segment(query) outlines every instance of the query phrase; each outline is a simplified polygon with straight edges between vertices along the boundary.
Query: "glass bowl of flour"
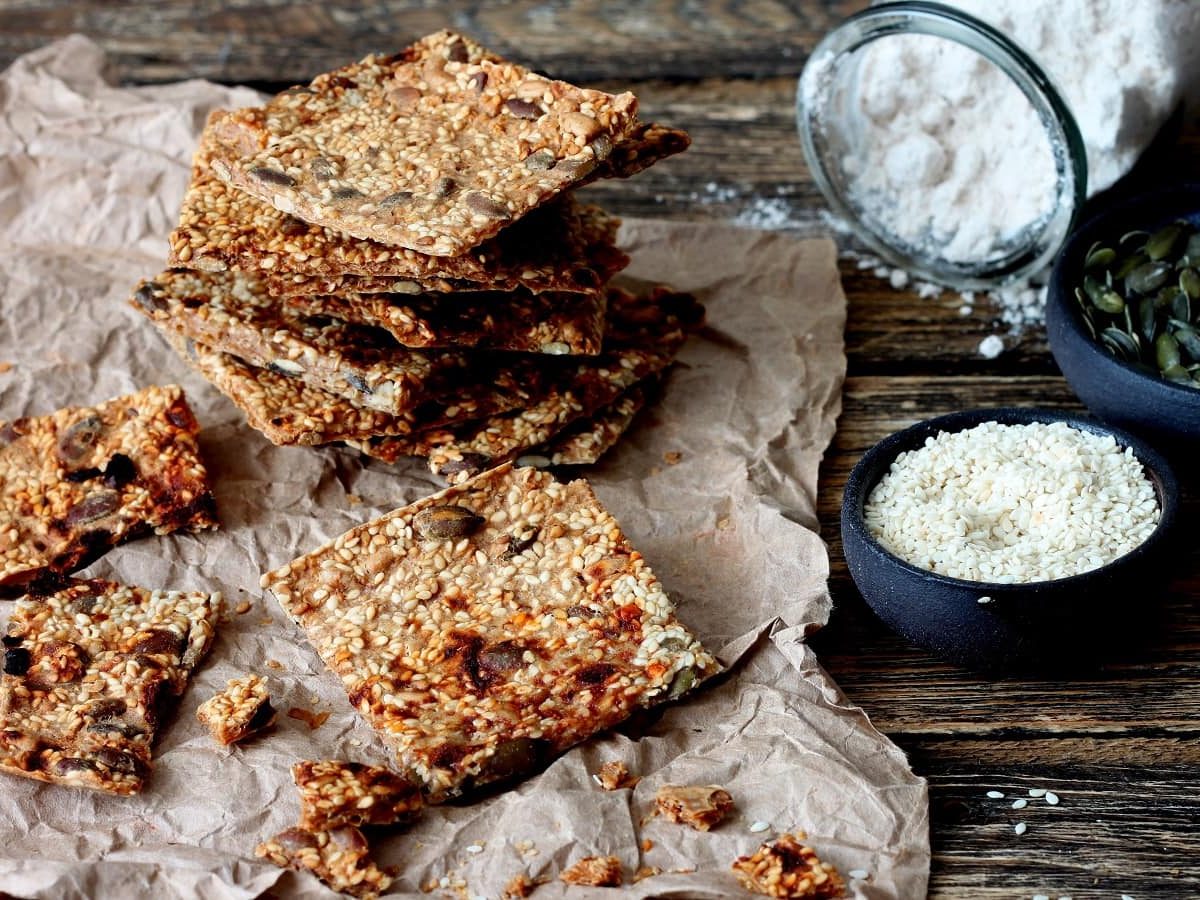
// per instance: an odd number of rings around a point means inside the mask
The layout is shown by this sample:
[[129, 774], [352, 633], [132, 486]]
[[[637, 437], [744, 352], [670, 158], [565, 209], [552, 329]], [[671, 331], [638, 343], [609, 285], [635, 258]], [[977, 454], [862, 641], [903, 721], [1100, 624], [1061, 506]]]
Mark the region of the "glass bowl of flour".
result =
[[1077, 125], [1063, 97], [1037, 62], [1003, 33], [958, 9], [933, 3], [899, 2], [876, 5], [848, 19], [816, 47], [800, 79], [797, 94], [797, 119], [809, 168], [831, 207], [873, 251], [918, 277], [963, 289], [989, 288], [1028, 277], [1044, 269], [1062, 246], [1088, 193], [1087, 153]]

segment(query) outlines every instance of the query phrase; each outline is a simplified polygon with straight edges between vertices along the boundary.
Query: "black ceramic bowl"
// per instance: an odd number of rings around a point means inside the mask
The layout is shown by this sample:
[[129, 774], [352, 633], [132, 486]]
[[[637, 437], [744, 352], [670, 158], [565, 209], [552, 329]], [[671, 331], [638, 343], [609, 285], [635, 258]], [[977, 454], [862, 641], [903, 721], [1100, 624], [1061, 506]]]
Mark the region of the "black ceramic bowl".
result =
[[1096, 416], [1149, 439], [1166, 451], [1194, 449], [1200, 445], [1200, 389], [1179, 385], [1145, 373], [1113, 356], [1086, 332], [1074, 292], [1083, 278], [1083, 261], [1090, 247], [1098, 240], [1113, 242], [1124, 233], [1137, 229], [1153, 230], [1179, 218], [1200, 223], [1200, 184], [1186, 184], [1167, 190], [1146, 194], [1111, 208], [1087, 222], [1073, 235], [1057, 258], [1048, 287], [1046, 314], [1047, 335], [1052, 354], [1074, 392]]
[[[866, 453], [852, 471], [845, 490], [841, 518], [844, 555], [857, 588], [876, 614], [891, 628], [914, 643], [956, 664], [997, 673], [1065, 669], [1095, 662], [1111, 654], [1132, 630], [1134, 614], [1142, 617], [1156, 586], [1164, 582], [1166, 539], [1176, 515], [1179, 490], [1169, 463], [1142, 439], [1077, 414], [1041, 409], [1000, 408], [965, 411], [927, 420], [885, 438]], [[1113, 436], [1120, 447], [1131, 447], [1155, 487], [1161, 510], [1160, 523], [1147, 541], [1126, 555], [1098, 569], [1067, 578], [1022, 584], [997, 584], [952, 578], [919, 568], [888, 552], [868, 531], [862, 514], [867, 497], [899, 453], [921, 447], [927, 438], [942, 432], [960, 432], [987, 421], [1014, 424], [1065, 422], [1081, 430]]]

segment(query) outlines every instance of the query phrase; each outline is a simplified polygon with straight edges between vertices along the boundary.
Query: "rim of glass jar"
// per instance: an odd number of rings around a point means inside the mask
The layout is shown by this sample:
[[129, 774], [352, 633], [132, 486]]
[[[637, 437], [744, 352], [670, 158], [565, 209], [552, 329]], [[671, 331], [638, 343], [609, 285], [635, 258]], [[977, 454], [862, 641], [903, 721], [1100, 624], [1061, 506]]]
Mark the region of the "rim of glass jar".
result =
[[[1074, 116], [1047, 74], [1023, 49], [1001, 32], [967, 13], [944, 5], [920, 0], [902, 0], [874, 6], [853, 15], [824, 37], [812, 53], [799, 79], [796, 97], [796, 117], [806, 160], [815, 182], [833, 211], [852, 226], [857, 236], [881, 257], [922, 279], [961, 289], [987, 289], [1015, 281], [1045, 269], [1065, 244], [1086, 198], [1087, 178], [1086, 150]], [[876, 231], [829, 174], [819, 148], [823, 94], [819, 80], [837, 59], [881, 38], [903, 34], [923, 34], [950, 40], [980, 54], [1007, 75], [1025, 95], [1045, 128], [1055, 161], [1057, 190], [1054, 210], [1041, 228], [1031, 233], [1028, 241], [1000, 258], [971, 263], [914, 255], [892, 243], [887, 234]]]

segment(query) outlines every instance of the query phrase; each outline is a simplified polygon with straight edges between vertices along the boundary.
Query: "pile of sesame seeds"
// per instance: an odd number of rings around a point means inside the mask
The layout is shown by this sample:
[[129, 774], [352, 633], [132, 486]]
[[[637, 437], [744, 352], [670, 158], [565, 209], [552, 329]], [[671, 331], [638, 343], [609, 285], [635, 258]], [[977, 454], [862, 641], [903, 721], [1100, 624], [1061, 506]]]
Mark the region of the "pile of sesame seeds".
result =
[[1154, 532], [1161, 513], [1154, 488], [1131, 449], [1119, 447], [1113, 437], [1084, 431], [1062, 422], [1008, 425], [988, 421], [972, 428], [927, 438], [923, 447], [901, 453], [868, 496], [863, 515], [869, 532], [889, 551], [915, 566], [951, 577], [990, 583], [1023, 583], [1059, 579], [1096, 569], [1132, 551]]

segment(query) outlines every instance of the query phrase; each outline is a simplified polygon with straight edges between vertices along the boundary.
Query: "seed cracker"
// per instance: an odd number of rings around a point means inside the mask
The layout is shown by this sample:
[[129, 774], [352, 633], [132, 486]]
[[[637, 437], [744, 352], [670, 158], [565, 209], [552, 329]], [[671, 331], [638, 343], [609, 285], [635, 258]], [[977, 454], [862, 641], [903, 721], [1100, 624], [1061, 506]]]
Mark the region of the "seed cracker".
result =
[[528, 774], [558, 753], [622, 721], [637, 709], [675, 698], [719, 669], [718, 663], [674, 616], [674, 609], [654, 575], [583, 480], [560, 484], [547, 473], [504, 465], [350, 531], [309, 554], [263, 576], [262, 583], [301, 626], [327, 665], [340, 677], [354, 707], [367, 718], [393, 750], [401, 770], [412, 773], [434, 802], [486, 783]]
[[420, 811], [425, 802], [418, 785], [387, 769], [351, 762], [328, 760], [324, 761], [301, 761], [292, 767], [293, 778], [301, 794], [301, 828], [310, 831], [324, 831], [348, 825], [388, 825], [406, 821]]
[[195, 531], [216, 526], [215, 505], [196, 440], [198, 425], [179, 386], [152, 387], [87, 408], [63, 408], [47, 416], [0, 421], [0, 595], [20, 590], [20, 586], [47, 573], [67, 573], [80, 568], [121, 542], [149, 532], [163, 535], [179, 529]]
[[545, 447], [533, 452], [541, 454], [548, 465], [592, 465], [613, 447], [630, 426], [637, 414], [644, 407], [647, 397], [647, 384], [638, 383], [623, 393], [615, 403], [598, 411], [591, 416], [573, 423], [551, 439]]
[[829, 900], [843, 896], [845, 889], [844, 882], [834, 866], [820, 860], [815, 852], [803, 843], [807, 836], [801, 830], [791, 834], [784, 834], [774, 841], [762, 844], [752, 855], [738, 857], [732, 867], [738, 879], [746, 889], [752, 892], [778, 898], [790, 898], [794, 900]]
[[15, 604], [5, 639], [4, 675], [0, 679], [0, 770], [42, 781], [90, 788], [117, 794], [139, 793], [151, 770], [151, 746], [173, 700], [182, 694], [192, 671], [209, 650], [222, 607], [221, 594], [150, 590], [98, 580], [63, 579], [52, 585], [44, 584]]
[[270, 727], [276, 720], [276, 711], [271, 703], [266, 679], [258, 675], [250, 674], [241, 678], [229, 680], [225, 688], [200, 705], [196, 714], [197, 720], [206, 727], [216, 742], [226, 746], [241, 741], [254, 734]]
[[380, 293], [293, 296], [287, 300], [290, 306], [305, 315], [327, 315], [343, 321], [383, 328], [401, 345], [416, 348], [463, 347], [536, 353], [594, 355], [600, 351], [605, 325], [605, 295], [565, 293], [536, 294], [520, 291], [507, 293], [487, 292], [412, 295]]
[[[425, 37], [394, 57], [371, 57], [317, 77], [310, 85], [279, 94], [263, 108], [261, 149], [249, 155], [213, 158], [213, 171], [224, 181], [299, 218], [356, 236], [439, 256], [463, 255], [525, 214], [588, 176], [638, 124], [636, 99], [630, 93], [612, 95], [555, 81], [493, 56], [467, 38], [445, 31]], [[257, 113], [233, 113], [233, 124], [253, 127]], [[233, 152], [245, 150], [249, 141], [238, 141]]]
[[371, 456], [391, 463], [406, 455], [426, 457], [433, 472], [456, 482], [549, 441], [569, 424], [593, 414], [611, 404], [627, 389], [637, 382], [668, 367], [686, 338], [688, 330], [703, 318], [703, 309], [692, 296], [657, 288], [643, 298], [614, 287], [609, 296], [610, 328], [605, 340], [606, 351], [596, 358], [584, 358], [565, 379], [553, 383], [544, 398], [530, 405], [493, 416], [481, 422], [425, 430], [411, 435], [370, 439], [366, 441], [346, 440], [350, 445]]
[[284, 868], [310, 872], [334, 890], [365, 900], [372, 900], [389, 887], [393, 879], [370, 861], [367, 840], [356, 827], [343, 827], [329, 831], [308, 831], [301, 828], [289, 828], [255, 848], [255, 855]]
[[231, 187], [212, 175], [211, 160], [218, 151], [215, 135], [230, 113], [218, 110], [211, 115], [194, 159], [191, 183], [184, 197], [178, 227], [170, 234], [168, 265], [210, 271], [239, 270], [258, 274], [271, 295], [383, 291], [411, 293], [473, 290], [596, 291], [630, 261], [614, 244], [619, 220], [592, 206], [578, 204], [569, 196], [540, 208], [465, 255], [450, 258], [433, 256], [357, 238], [302, 221]]
[[296, 377], [310, 385], [350, 400], [354, 405], [400, 416], [435, 396], [453, 393], [456, 399], [504, 391], [513, 396], [513, 404], [524, 403], [535, 389], [539, 370], [532, 360], [445, 350], [414, 350], [402, 347], [384, 330], [321, 317], [304, 316], [276, 299], [265, 296], [254, 279], [238, 273], [208, 273], [170, 269], [151, 281], [144, 281], [135, 289], [132, 305], [164, 329], [235, 356], [252, 365]]
[[176, 352], [225, 395], [245, 414], [249, 424], [277, 445], [316, 445], [369, 435], [407, 434], [422, 428], [439, 427], [449, 422], [470, 419], [508, 409], [522, 401], [520, 395], [500, 390], [488, 390], [488, 385], [482, 383], [475, 392], [478, 396], [428, 401], [401, 415], [394, 415], [355, 406], [340, 397], [310, 386], [297, 378], [249, 365], [236, 358], [170, 332], [164, 334]]

